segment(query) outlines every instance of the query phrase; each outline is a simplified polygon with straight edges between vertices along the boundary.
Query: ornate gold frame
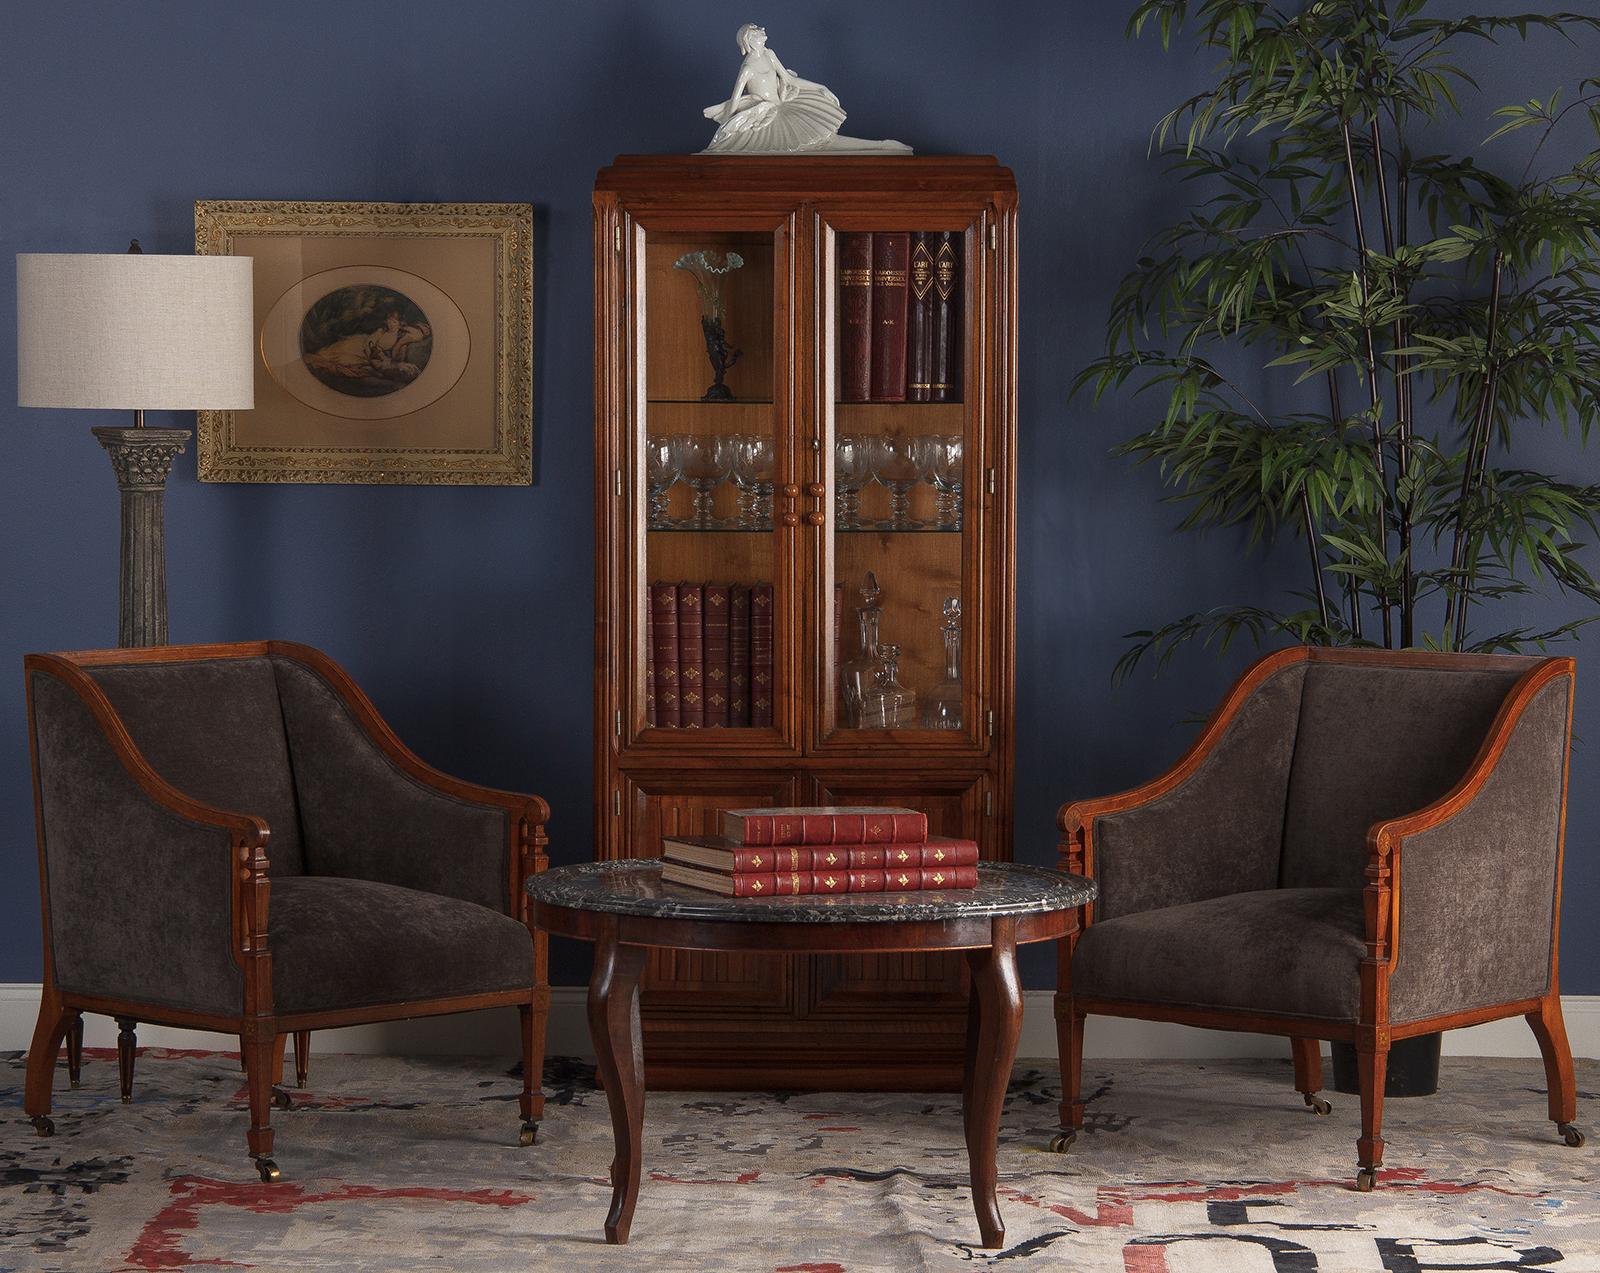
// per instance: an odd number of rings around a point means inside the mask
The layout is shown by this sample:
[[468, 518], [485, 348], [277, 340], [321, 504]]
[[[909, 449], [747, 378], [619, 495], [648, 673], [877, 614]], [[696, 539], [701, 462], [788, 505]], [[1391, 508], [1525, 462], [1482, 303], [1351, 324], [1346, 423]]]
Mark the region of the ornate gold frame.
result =
[[303, 235], [438, 237], [479, 236], [496, 240], [496, 290], [495, 446], [491, 449], [245, 447], [236, 442], [234, 411], [199, 411], [197, 433], [198, 475], [201, 481], [448, 485], [529, 485], [532, 479], [532, 208], [530, 204], [202, 200], [195, 203], [196, 255], [230, 255], [236, 235]]

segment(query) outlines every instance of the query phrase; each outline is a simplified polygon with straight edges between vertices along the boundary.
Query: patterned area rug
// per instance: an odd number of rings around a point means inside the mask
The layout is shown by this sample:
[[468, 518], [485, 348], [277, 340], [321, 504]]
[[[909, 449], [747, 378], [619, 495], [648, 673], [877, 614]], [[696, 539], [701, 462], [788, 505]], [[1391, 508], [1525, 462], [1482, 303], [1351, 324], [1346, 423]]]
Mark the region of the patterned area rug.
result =
[[[282, 1183], [260, 1185], [244, 1153], [245, 1099], [234, 1054], [142, 1052], [132, 1106], [118, 1103], [113, 1056], [91, 1050], [81, 1091], [57, 1091], [55, 1138], [38, 1139], [21, 1115], [22, 1059], [0, 1053], [0, 1269], [93, 1271], [222, 1268], [370, 1273], [394, 1270], [750, 1270], [796, 1273], [1037, 1268], [1151, 1273], [1420, 1273], [1426, 1270], [1600, 1269], [1600, 1138], [1577, 1152], [1559, 1144], [1547, 1119], [1537, 1062], [1446, 1060], [1441, 1096], [1388, 1104], [1389, 1165], [1371, 1195], [1352, 1190], [1357, 1100], [1333, 1094], [1333, 1115], [1315, 1118], [1294, 1094], [1288, 1062], [1090, 1062], [1090, 1126], [1067, 1156], [1042, 1151], [1055, 1120], [1056, 1069], [1021, 1062], [1008, 1097], [999, 1155], [1007, 1249], [977, 1249], [957, 1100], [945, 1095], [651, 1093], [646, 1099], [644, 1184], [628, 1248], [603, 1246], [611, 1140], [605, 1102], [586, 1066], [556, 1060], [545, 1075], [550, 1101], [536, 1147], [517, 1149], [516, 1087], [502, 1063], [314, 1055], [310, 1088], [274, 1120]], [[1580, 1123], [1600, 1113], [1596, 1062], [1580, 1062]]]

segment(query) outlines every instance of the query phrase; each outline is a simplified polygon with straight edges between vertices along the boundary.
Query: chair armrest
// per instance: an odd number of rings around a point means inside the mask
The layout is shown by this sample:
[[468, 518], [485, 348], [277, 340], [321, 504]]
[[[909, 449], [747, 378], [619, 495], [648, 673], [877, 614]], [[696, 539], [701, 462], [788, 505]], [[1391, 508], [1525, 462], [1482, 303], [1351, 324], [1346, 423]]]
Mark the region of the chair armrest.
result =
[[28, 655], [25, 664], [47, 954], [59, 985], [86, 993], [160, 1002], [194, 1011], [240, 1013], [243, 1005], [241, 971], [252, 951], [265, 951], [269, 826], [260, 817], [207, 805], [172, 786], [145, 758], [99, 685], [72, 662], [49, 655]]
[[1058, 812], [1061, 868], [1096, 879], [1101, 889], [1096, 909], [1101, 919], [1275, 885], [1281, 844], [1283, 810], [1307, 651], [1293, 647], [1258, 660], [1236, 681], [1189, 750], [1170, 770], [1153, 781], [1113, 796], [1065, 803]]
[[1575, 665], [1570, 658], [1545, 659], [1524, 675], [1508, 694], [1470, 768], [1452, 790], [1428, 807], [1374, 825], [1368, 832], [1367, 937], [1370, 958], [1389, 968], [1389, 1016], [1395, 1023], [1539, 997], [1554, 988], [1563, 838]]
[[401, 741], [362, 690], [334, 660], [309, 646], [272, 640], [266, 647], [277, 665], [297, 671], [279, 679], [306, 840], [308, 868], [319, 874], [346, 875], [398, 884], [485, 904], [521, 919], [526, 917], [525, 878], [547, 868], [545, 825], [550, 806], [538, 796], [503, 791], [460, 780], [424, 762]]

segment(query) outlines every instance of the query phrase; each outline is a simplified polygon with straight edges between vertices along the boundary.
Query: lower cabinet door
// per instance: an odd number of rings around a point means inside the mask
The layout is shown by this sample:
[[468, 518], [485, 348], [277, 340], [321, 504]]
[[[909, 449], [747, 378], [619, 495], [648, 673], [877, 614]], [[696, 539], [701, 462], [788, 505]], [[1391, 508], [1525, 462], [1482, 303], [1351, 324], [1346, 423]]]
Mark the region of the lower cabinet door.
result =
[[[965, 1012], [967, 994], [965, 960], [958, 954], [889, 953], [857, 956], [818, 956], [808, 959], [803, 1000], [807, 1018], [854, 1018], [859, 1028], [880, 1028], [888, 1035], [911, 1027], [910, 1018]], [[987, 776], [894, 772], [818, 773], [806, 803], [903, 806], [927, 813], [930, 834], [978, 839], [981, 857], [990, 856], [982, 826], [983, 791]]]
[[[714, 1019], [718, 1016], [793, 1018], [799, 1005], [794, 958], [730, 953], [653, 950], [644, 976], [641, 1015]], [[790, 772], [767, 775], [708, 770], [644, 774], [636, 772], [623, 777], [623, 816], [626, 820], [625, 857], [658, 858], [664, 836], [717, 835], [720, 811], [727, 808], [790, 806], [797, 804], [801, 789], [799, 777]]]

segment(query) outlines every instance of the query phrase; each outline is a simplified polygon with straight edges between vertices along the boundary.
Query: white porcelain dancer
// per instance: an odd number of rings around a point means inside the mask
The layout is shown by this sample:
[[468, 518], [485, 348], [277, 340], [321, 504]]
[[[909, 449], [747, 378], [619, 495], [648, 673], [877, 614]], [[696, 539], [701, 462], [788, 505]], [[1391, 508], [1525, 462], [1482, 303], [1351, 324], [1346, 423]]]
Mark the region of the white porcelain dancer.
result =
[[765, 29], [750, 22], [740, 28], [735, 39], [744, 57], [730, 99], [705, 109], [704, 115], [719, 125], [706, 153], [781, 154], [836, 153], [877, 154], [910, 154], [912, 149], [899, 141], [858, 139], [837, 135], [847, 116], [835, 95], [824, 86], [804, 79], [789, 71], [767, 46]]

